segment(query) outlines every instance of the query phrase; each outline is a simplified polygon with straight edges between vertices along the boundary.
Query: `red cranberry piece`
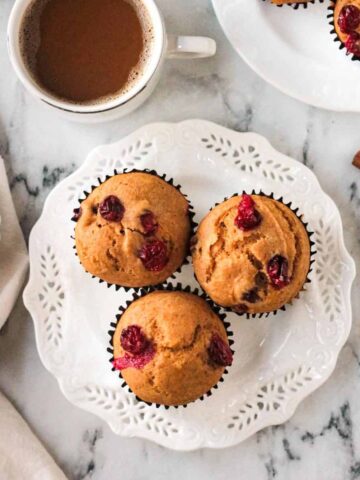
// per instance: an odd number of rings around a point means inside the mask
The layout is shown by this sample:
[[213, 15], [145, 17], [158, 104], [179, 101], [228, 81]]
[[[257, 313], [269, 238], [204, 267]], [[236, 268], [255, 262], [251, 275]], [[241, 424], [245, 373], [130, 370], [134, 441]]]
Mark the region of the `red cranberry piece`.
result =
[[240, 230], [244, 231], [248, 231], [253, 229], [257, 227], [261, 222], [262, 218], [259, 212], [255, 208], [255, 203], [250, 195], [244, 194], [243, 193], [241, 201], [238, 207], [238, 213], [235, 219], [235, 224]]
[[233, 360], [233, 355], [231, 350], [228, 344], [221, 338], [219, 334], [215, 333], [212, 336], [208, 350], [208, 354], [211, 361], [217, 365], [225, 367], [231, 365]]
[[143, 245], [139, 252], [139, 257], [143, 263], [146, 269], [150, 271], [157, 272], [161, 271], [165, 267], [168, 262], [168, 257], [167, 246], [163, 241], [159, 240], [153, 240], [148, 242]]
[[124, 215], [125, 209], [123, 205], [117, 197], [113, 195], [107, 197], [100, 203], [99, 208], [100, 215], [106, 220], [112, 222], [120, 222]]
[[290, 283], [290, 279], [288, 275], [288, 260], [280, 255], [275, 255], [269, 262], [267, 267], [267, 271], [273, 285], [280, 289], [285, 287]]
[[352, 54], [360, 57], [360, 34], [355, 31], [350, 33], [346, 41], [345, 40], [345, 45], [347, 52], [347, 54]]
[[152, 212], [148, 212], [143, 214], [142, 214], [140, 218], [141, 223], [144, 230], [145, 235], [151, 235], [155, 233], [158, 227], [158, 225], [155, 220], [154, 214]]
[[338, 20], [338, 24], [340, 29], [342, 33], [350, 34], [352, 32], [357, 29], [360, 24], [360, 9], [354, 5], [345, 5], [341, 10], [339, 14]]
[[73, 216], [71, 220], [75, 222], [77, 222], [80, 218], [82, 214], [82, 209], [80, 206], [79, 208], [75, 208], [73, 211]]
[[133, 355], [126, 353], [123, 357], [119, 357], [113, 361], [113, 365], [116, 370], [122, 370], [127, 368], [131, 368], [142, 369], [154, 358], [155, 354], [155, 349], [153, 345], [149, 341], [146, 350], [139, 354]]
[[128, 352], [135, 355], [139, 354], [145, 351], [149, 344], [149, 342], [139, 326], [135, 325], [131, 325], [123, 330], [122, 331], [120, 339], [121, 347]]

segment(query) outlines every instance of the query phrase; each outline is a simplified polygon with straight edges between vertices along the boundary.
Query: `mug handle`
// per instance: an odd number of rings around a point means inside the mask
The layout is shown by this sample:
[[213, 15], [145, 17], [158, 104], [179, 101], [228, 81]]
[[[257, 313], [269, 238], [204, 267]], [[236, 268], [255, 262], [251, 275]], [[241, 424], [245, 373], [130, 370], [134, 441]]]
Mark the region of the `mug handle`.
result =
[[212, 38], [197, 36], [184, 36], [168, 35], [167, 53], [166, 54], [167, 58], [187, 59], [204, 58], [213, 56], [216, 52], [216, 43]]

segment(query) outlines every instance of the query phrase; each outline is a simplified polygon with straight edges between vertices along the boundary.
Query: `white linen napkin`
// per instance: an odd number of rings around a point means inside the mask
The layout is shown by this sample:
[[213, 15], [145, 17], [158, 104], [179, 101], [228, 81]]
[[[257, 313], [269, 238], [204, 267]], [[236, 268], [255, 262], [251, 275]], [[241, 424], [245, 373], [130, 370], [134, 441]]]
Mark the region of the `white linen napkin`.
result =
[[[0, 392], [0, 480], [66, 480], [64, 475], [18, 413]], [[18, 221], [12, 199], [3, 160], [0, 156], [0, 330], [7, 319], [14, 305], [24, 281], [28, 265], [28, 260], [26, 246]]]
[[67, 480], [61, 471], [22, 418], [0, 392], [0, 480]]
[[7, 319], [14, 305], [24, 281], [27, 270], [28, 260], [25, 242], [18, 221], [12, 199], [3, 160], [0, 156], [0, 303], [1, 307], [0, 312], [0, 329]]

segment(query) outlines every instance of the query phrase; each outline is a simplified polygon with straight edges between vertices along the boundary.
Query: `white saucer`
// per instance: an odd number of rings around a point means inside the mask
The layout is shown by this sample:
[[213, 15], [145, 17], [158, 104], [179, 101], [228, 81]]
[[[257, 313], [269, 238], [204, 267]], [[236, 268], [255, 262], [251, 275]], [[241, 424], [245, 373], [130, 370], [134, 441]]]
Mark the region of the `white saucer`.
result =
[[218, 18], [226, 35], [237, 52], [249, 66], [265, 80], [286, 94], [309, 104], [330, 110], [360, 112], [360, 62], [352, 60], [339, 50], [339, 43], [333, 41], [334, 36], [329, 33], [333, 27], [329, 25], [328, 10], [329, 1], [309, 5], [307, 9], [301, 8], [295, 10], [288, 6], [279, 8], [261, 0], [212, 0]]

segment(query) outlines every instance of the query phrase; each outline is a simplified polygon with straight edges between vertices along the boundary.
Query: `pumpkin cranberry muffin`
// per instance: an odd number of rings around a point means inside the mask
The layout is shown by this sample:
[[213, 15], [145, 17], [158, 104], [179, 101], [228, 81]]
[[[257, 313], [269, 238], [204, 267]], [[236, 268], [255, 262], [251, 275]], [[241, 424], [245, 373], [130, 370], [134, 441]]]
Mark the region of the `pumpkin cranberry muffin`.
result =
[[345, 46], [347, 54], [352, 54], [356, 57], [360, 57], [360, 0], [338, 0], [333, 4], [334, 12], [334, 25], [335, 31], [341, 43]]
[[172, 406], [183, 405], [198, 399], [218, 383], [226, 367], [232, 363], [232, 353], [230, 349], [225, 328], [222, 322], [206, 301], [196, 295], [181, 291], [155, 291], [141, 297], [130, 304], [121, 317], [112, 339], [114, 359], [113, 364], [114, 368], [121, 371], [121, 375], [132, 391], [141, 399], [146, 402]]
[[200, 224], [192, 248], [194, 270], [198, 281], [213, 301], [238, 313], [248, 313], [252, 314], [270, 312], [280, 308], [297, 296], [305, 283], [310, 266], [310, 243], [306, 229], [293, 211], [282, 203], [265, 196], [244, 194], [240, 196], [235, 196], [225, 201], [210, 211]]
[[76, 249], [81, 263], [86, 271], [106, 282], [126, 287], [138, 287], [158, 284], [163, 282], [181, 266], [188, 252], [188, 245], [191, 229], [191, 222], [189, 214], [189, 205], [185, 197], [174, 187], [155, 175], [139, 172], [134, 172], [115, 175], [93, 190], [76, 211], [73, 218], [77, 223], [75, 230]]

